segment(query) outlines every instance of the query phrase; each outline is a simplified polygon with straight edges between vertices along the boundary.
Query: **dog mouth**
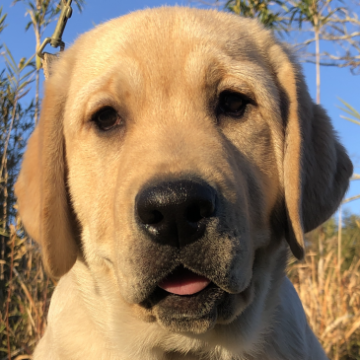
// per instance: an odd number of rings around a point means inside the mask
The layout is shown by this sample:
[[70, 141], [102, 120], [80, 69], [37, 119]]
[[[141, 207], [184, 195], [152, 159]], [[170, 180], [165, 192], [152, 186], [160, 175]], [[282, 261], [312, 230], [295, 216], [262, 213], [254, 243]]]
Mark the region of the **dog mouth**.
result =
[[[147, 299], [140, 303], [140, 306], [149, 311], [159, 323], [166, 329], [177, 332], [190, 332], [200, 334], [205, 332], [213, 328], [218, 320], [222, 322], [232, 321], [235, 316], [247, 305], [249, 301], [247, 293], [251, 292], [251, 284], [240, 293], [234, 294], [229, 293], [206, 276], [198, 274], [187, 268], [182, 265], [180, 265], [171, 272], [166, 275], [158, 282], [156, 287]], [[240, 304], [242, 309], [238, 309]]]
[[[152, 293], [142, 304], [147, 308], [157, 308], [163, 315], [166, 311], [166, 316], [176, 318], [179, 316], [193, 318], [204, 316], [213, 306], [223, 299], [225, 292], [205, 276], [197, 274], [181, 265], [163, 278], [157, 285], [156, 289]], [[209, 305], [204, 307], [204, 303]]]
[[225, 295], [225, 291], [223, 290], [208, 278], [203, 275], [199, 275], [182, 265], [180, 265], [169, 273], [158, 282], [156, 287], [148, 297], [140, 304], [148, 309], [154, 307], [166, 307], [170, 312], [171, 308], [174, 312], [178, 311], [191, 312], [191, 309], [199, 309], [203, 303], [201, 299], [203, 300], [209, 297], [216, 298], [218, 299], [218, 296], [213, 297], [214, 293]]
[[196, 274], [190, 270], [183, 267], [184, 266], [180, 266], [165, 277], [157, 286], [169, 293], [182, 296], [187, 295], [193, 295], [198, 293], [208, 287], [211, 282], [209, 279], [204, 276]]
[[226, 298], [226, 293], [208, 278], [202, 275], [197, 274], [181, 265], [162, 279], [148, 299], [141, 304], [145, 308], [152, 311], [152, 313], [162, 326], [169, 330], [177, 332], [188, 332], [201, 333], [205, 332], [214, 326], [218, 315], [218, 307]]

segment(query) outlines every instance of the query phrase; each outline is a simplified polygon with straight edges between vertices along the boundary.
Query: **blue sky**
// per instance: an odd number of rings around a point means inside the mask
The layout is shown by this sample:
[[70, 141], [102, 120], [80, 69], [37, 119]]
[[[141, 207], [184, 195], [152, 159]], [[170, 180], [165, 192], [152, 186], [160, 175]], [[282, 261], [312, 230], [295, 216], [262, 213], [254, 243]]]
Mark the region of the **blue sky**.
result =
[[[342, 105], [338, 98], [342, 98], [360, 111], [360, 76], [352, 75], [349, 70], [330, 67], [321, 67], [321, 103], [327, 110], [333, 121], [334, 126], [341, 140], [346, 147], [354, 163], [356, 173], [360, 173], [360, 126], [340, 118], [342, 112], [338, 107]], [[122, 1], [118, 0], [87, 0], [83, 13], [79, 14], [78, 10], [73, 5], [73, 16], [68, 22], [63, 38], [68, 47], [82, 33], [91, 29], [94, 25], [139, 9], [150, 8], [165, 5], [197, 6], [187, 1], [143, 0]], [[2, 0], [0, 3], [3, 7], [3, 12], [8, 13], [7, 22], [8, 26], [1, 34], [0, 43], [6, 43], [17, 61], [24, 56], [29, 57], [34, 53], [35, 39], [31, 29], [25, 32], [24, 28], [30, 18], [24, 16], [26, 10], [22, 3], [11, 6], [13, 0]], [[314, 99], [316, 94], [315, 81], [315, 66], [311, 64], [303, 64], [304, 71], [311, 95]], [[346, 197], [360, 194], [360, 180], [352, 182]], [[348, 204], [344, 208], [360, 214], [360, 199]], [[44, 36], [51, 36], [55, 24], [50, 24]], [[48, 46], [47, 51], [51, 52], [55, 50]], [[0, 64], [4, 61], [0, 58]], [[4, 66], [0, 65], [0, 69]]]

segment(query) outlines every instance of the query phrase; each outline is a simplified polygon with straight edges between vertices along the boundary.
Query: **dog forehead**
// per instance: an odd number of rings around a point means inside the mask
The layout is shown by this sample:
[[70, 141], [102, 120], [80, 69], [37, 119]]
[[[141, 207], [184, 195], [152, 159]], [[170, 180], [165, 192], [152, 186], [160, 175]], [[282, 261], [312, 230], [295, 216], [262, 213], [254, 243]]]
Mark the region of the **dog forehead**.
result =
[[[151, 106], [152, 99], [170, 99], [199, 98], [198, 94], [207, 88], [215, 88], [217, 83], [228, 75], [240, 78], [252, 86], [256, 84], [258, 89], [271, 87], [271, 72], [263, 54], [267, 51], [263, 48], [270, 46], [273, 41], [271, 35], [252, 19], [246, 19], [222, 12], [176, 7], [165, 7], [156, 9], [139, 11], [110, 21], [81, 36], [69, 50], [64, 54], [62, 63], [72, 63], [67, 68], [71, 78], [67, 81], [69, 105], [75, 111], [80, 111], [81, 103], [87, 104], [89, 97], [104, 90], [108, 92], [110, 82], [113, 87], [112, 93], [117, 95], [132, 94], [137, 105], [144, 102]], [[70, 76], [57, 76], [58, 84]]]
[[246, 59], [258, 61], [262, 58], [260, 49], [265, 46], [264, 37], [268, 38], [268, 32], [260, 27], [256, 21], [220, 12], [178, 7], [164, 7], [162, 8], [139, 11], [112, 20], [97, 27], [79, 38], [74, 45], [77, 53], [74, 73], [81, 74], [82, 81], [105, 73], [111, 64], [127, 62], [127, 68], [132, 68], [127, 59], [132, 59], [137, 65], [141, 65], [141, 73], [153, 75], [156, 70], [164, 74], [169, 67], [183, 67], [190, 54], [196, 52], [196, 58], [209, 62], [214, 57], [220, 57], [224, 55], [239, 60]]
[[[67, 97], [65, 117], [74, 131], [79, 127], [86, 117], [92, 110], [91, 103], [99, 103], [109, 97], [113, 99], [112, 103], [123, 104], [127, 110], [136, 111], [136, 118], [143, 113], [163, 113], [175, 110], [180, 114], [191, 110], [204, 111], [218, 89], [232, 88], [249, 95], [256, 94], [257, 99], [267, 108], [276, 108], [277, 104], [268, 104], [277, 92], [274, 86], [273, 72], [267, 60], [267, 50], [275, 41], [269, 31], [262, 28], [256, 21], [221, 12], [177, 7], [173, 8], [166, 7], [136, 12], [110, 21], [81, 36], [75, 43], [61, 58], [50, 81], [58, 87]], [[101, 94], [108, 94], [100, 100]]]

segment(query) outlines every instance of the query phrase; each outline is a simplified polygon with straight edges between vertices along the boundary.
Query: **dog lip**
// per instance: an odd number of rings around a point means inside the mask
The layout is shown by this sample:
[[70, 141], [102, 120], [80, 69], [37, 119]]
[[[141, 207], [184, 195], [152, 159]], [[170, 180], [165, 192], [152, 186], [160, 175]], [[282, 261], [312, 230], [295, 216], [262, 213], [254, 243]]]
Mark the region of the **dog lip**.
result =
[[201, 291], [207, 287], [211, 282], [209, 279], [204, 276], [195, 273], [190, 270], [180, 266], [173, 271], [164, 278], [158, 285], [162, 289], [170, 293], [178, 295], [192, 295], [197, 293]]

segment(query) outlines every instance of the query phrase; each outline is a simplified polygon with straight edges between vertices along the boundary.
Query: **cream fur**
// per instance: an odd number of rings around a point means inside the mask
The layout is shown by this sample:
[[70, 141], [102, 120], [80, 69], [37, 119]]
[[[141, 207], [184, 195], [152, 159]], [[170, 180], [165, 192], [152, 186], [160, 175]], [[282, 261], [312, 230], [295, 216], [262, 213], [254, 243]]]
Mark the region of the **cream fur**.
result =
[[[326, 112], [311, 100], [298, 65], [289, 49], [255, 21], [215, 11], [165, 7], [137, 12], [108, 22], [81, 36], [54, 66], [47, 81], [40, 122], [30, 140], [16, 187], [20, 212], [26, 229], [42, 246], [45, 267], [52, 276], [61, 278], [52, 298], [46, 331], [34, 354], [34, 360], [94, 359], [119, 360], [325, 360], [326, 356], [307, 323], [303, 308], [292, 285], [285, 275], [288, 246], [299, 260], [304, 254], [304, 233], [318, 226], [334, 212], [345, 192], [352, 172], [352, 165], [344, 149], [338, 142]], [[214, 187], [221, 196], [222, 213], [201, 239], [180, 250], [154, 244], [139, 231], [134, 218], [134, 199], [143, 186], [154, 179], [182, 178], [195, 175]], [[163, 276], [180, 264], [207, 277], [229, 294], [232, 302], [213, 322], [189, 321], [185, 331], [181, 324], [168, 325], [158, 305], [146, 309], [142, 304]], [[241, 119], [214, 116], [214, 108], [219, 94], [225, 90], [237, 91], [252, 99]], [[91, 119], [93, 113], [105, 106], [114, 107], [122, 119], [121, 126], [106, 133], [99, 131]]]

